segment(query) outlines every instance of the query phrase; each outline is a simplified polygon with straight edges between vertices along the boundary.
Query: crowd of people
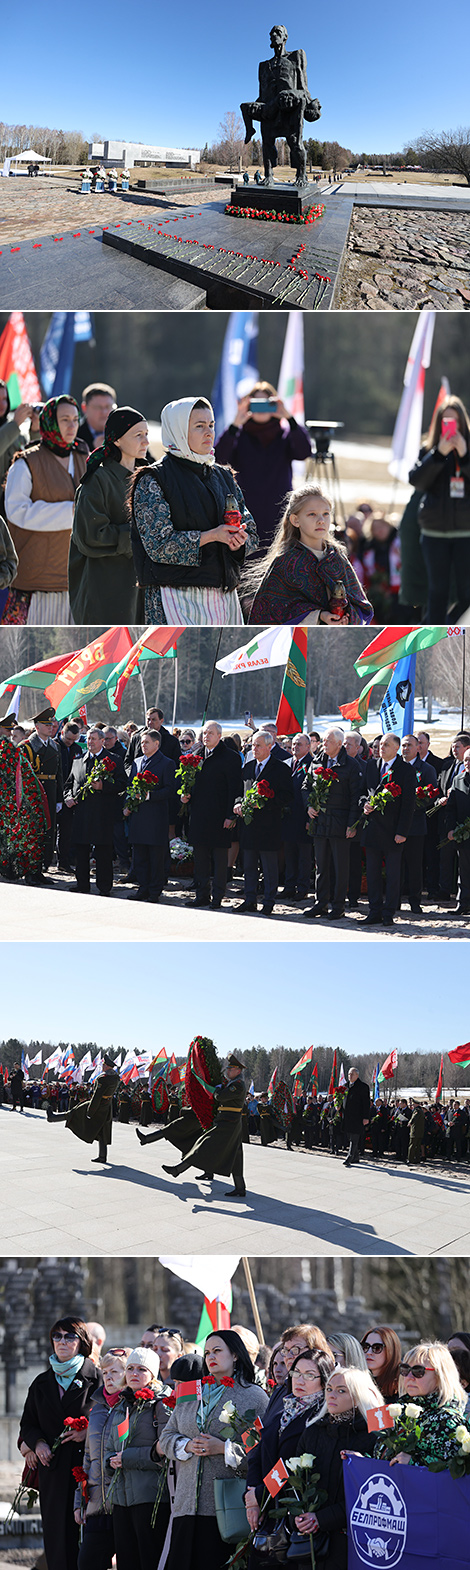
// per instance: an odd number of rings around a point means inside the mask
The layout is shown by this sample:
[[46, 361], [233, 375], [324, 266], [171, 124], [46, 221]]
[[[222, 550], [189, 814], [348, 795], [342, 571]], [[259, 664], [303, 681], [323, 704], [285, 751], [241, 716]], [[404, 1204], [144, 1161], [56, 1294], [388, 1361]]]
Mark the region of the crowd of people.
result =
[[[312, 1548], [325, 1570], [347, 1570], [349, 1557], [342, 1461], [350, 1454], [376, 1458], [382, 1464], [448, 1468], [468, 1453], [470, 1441], [466, 1423], [470, 1401], [470, 1333], [458, 1330], [446, 1342], [423, 1337], [404, 1350], [393, 1326], [373, 1323], [361, 1336], [304, 1322], [285, 1326], [272, 1346], [262, 1345], [253, 1332], [240, 1324], [211, 1331], [199, 1347], [176, 1326], [149, 1325], [137, 1346], [107, 1346], [105, 1328], [72, 1315], [61, 1316], [51, 1327], [48, 1367], [32, 1381], [20, 1421], [18, 1446], [24, 1461], [24, 1486], [38, 1489], [48, 1570], [152, 1570], [222, 1570], [237, 1551], [237, 1563], [255, 1570], [285, 1562], [288, 1555], [310, 1565]], [[301, 1456], [318, 1479], [319, 1503], [313, 1511], [288, 1503], [289, 1488], [271, 1494], [265, 1484], [272, 1470]], [[398, 1431], [391, 1447], [385, 1433], [370, 1428], [367, 1414], [389, 1412]], [[414, 1424], [399, 1424], [405, 1409]]]
[[[257, 730], [251, 720], [245, 735], [224, 733], [219, 721], [209, 720], [201, 731], [165, 727], [161, 708], [149, 708], [143, 728], [131, 720], [121, 729], [97, 720], [87, 730], [80, 718], [57, 723], [52, 707], [39, 711], [32, 728], [18, 724], [13, 714], [0, 720], [0, 793], [14, 815], [0, 822], [0, 874], [42, 884], [49, 882], [47, 868], [75, 875], [78, 891], [89, 894], [93, 868], [99, 894], [110, 896], [114, 880], [130, 884], [129, 899], [158, 902], [171, 877], [192, 881], [188, 905], [220, 909], [223, 902], [236, 898], [242, 878], [244, 899], [231, 908], [249, 913], [272, 914], [278, 899], [303, 908], [306, 919], [362, 919], [364, 926], [392, 925], [398, 911], [423, 918], [422, 892], [449, 917], [468, 918], [470, 911], [470, 732], [457, 732], [446, 757], [432, 752], [427, 731], [402, 737], [387, 733], [368, 744], [360, 733], [338, 727], [281, 737], [272, 721]], [[15, 799], [15, 759], [19, 750], [23, 774], [48, 800], [39, 855], [37, 809], [34, 854], [20, 853]], [[26, 792], [19, 814], [34, 810]], [[368, 898], [368, 912], [361, 911], [360, 900]]]
[[[114, 387], [98, 382], [85, 388], [80, 406], [67, 394], [11, 411], [7, 385], [0, 382], [0, 476], [5, 481], [0, 524], [0, 619], [1, 623], [78, 624], [137, 622], [153, 624], [205, 625], [278, 623], [355, 625], [406, 621], [457, 622], [470, 603], [470, 423], [462, 402], [450, 396], [439, 406], [410, 479], [414, 492], [401, 521], [363, 501], [347, 519], [335, 518], [330, 497], [308, 476], [313, 450], [309, 432], [288, 411], [273, 385], [261, 380], [240, 398], [233, 421], [216, 442], [214, 412], [207, 397], [185, 397], [166, 404], [161, 415], [162, 458], [153, 462], [147, 418], [135, 408], [117, 405]], [[293, 462], [307, 464], [307, 483], [293, 485]]]

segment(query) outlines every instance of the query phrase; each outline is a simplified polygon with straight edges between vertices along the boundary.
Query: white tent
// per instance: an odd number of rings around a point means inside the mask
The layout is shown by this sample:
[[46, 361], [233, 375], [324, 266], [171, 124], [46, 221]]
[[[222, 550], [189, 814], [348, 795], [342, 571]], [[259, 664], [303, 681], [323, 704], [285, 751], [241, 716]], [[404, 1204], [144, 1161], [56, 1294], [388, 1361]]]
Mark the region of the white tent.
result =
[[34, 149], [30, 148], [12, 158], [12, 162], [31, 162], [36, 163], [47, 162], [51, 162], [51, 159], [36, 152]]

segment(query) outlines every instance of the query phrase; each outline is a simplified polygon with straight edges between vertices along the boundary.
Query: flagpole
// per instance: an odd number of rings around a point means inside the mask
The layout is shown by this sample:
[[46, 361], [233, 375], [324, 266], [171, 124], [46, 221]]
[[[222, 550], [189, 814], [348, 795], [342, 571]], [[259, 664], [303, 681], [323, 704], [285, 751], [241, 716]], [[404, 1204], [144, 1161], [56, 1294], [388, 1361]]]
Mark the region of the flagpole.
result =
[[462, 696], [461, 719], [461, 730], [464, 731], [465, 700], [465, 690], [466, 668], [466, 645], [465, 630], [463, 630], [462, 635], [463, 650], [462, 665]]
[[172, 728], [174, 728], [176, 724], [176, 713], [178, 689], [178, 657], [175, 653], [174, 666], [174, 692], [173, 705]]
[[247, 1256], [242, 1256], [242, 1262], [252, 1310], [255, 1326], [256, 1334], [261, 1345], [265, 1345], [265, 1340], [263, 1331], [250, 1267]]
[[213, 663], [210, 681], [204, 710], [202, 718], [202, 724], [204, 725], [206, 719], [211, 692], [215, 673], [216, 665], [219, 653], [223, 629], [221, 626], [219, 633], [215, 655]]

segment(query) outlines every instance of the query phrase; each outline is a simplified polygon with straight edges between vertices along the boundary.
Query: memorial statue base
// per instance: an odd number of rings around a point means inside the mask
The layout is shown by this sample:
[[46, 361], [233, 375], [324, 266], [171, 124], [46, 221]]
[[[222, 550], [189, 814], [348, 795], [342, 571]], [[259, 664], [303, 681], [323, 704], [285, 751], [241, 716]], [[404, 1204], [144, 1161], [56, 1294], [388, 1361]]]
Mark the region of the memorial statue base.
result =
[[289, 217], [300, 217], [310, 208], [321, 200], [318, 186], [312, 183], [300, 189], [291, 183], [282, 184], [278, 182], [271, 186], [257, 185], [251, 182], [247, 184], [241, 183], [232, 187], [229, 205], [246, 208], [252, 208], [261, 212], [272, 211], [276, 213], [287, 213]]

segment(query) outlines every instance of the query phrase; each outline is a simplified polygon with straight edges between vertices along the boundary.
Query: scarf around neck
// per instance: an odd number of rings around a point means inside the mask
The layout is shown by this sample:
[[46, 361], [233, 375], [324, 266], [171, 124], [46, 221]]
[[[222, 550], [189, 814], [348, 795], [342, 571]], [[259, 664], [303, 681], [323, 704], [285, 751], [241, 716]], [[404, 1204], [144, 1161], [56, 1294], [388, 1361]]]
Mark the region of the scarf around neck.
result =
[[201, 1403], [198, 1402], [196, 1417], [196, 1423], [199, 1431], [203, 1430], [210, 1419], [212, 1413], [220, 1401], [222, 1395], [228, 1399], [229, 1393], [226, 1386], [217, 1384], [213, 1385], [203, 1385], [202, 1402], [202, 1413], [201, 1410]]
[[188, 460], [196, 464], [212, 466], [215, 461], [215, 451], [203, 455], [195, 453], [190, 447], [188, 441], [188, 431], [190, 415], [199, 399], [195, 398], [185, 398], [168, 403], [162, 411], [161, 420], [161, 436], [162, 444], [172, 456]]
[[309, 1400], [291, 1395], [285, 1396], [283, 1402], [283, 1410], [280, 1422], [279, 1429], [280, 1434], [287, 1425], [292, 1422], [297, 1415], [308, 1412], [309, 1418], [313, 1418], [317, 1414], [324, 1403], [324, 1395], [322, 1390]]
[[74, 1358], [61, 1362], [53, 1352], [49, 1358], [49, 1362], [58, 1383], [65, 1392], [68, 1389], [83, 1365], [85, 1360], [83, 1354], [77, 1354]]

